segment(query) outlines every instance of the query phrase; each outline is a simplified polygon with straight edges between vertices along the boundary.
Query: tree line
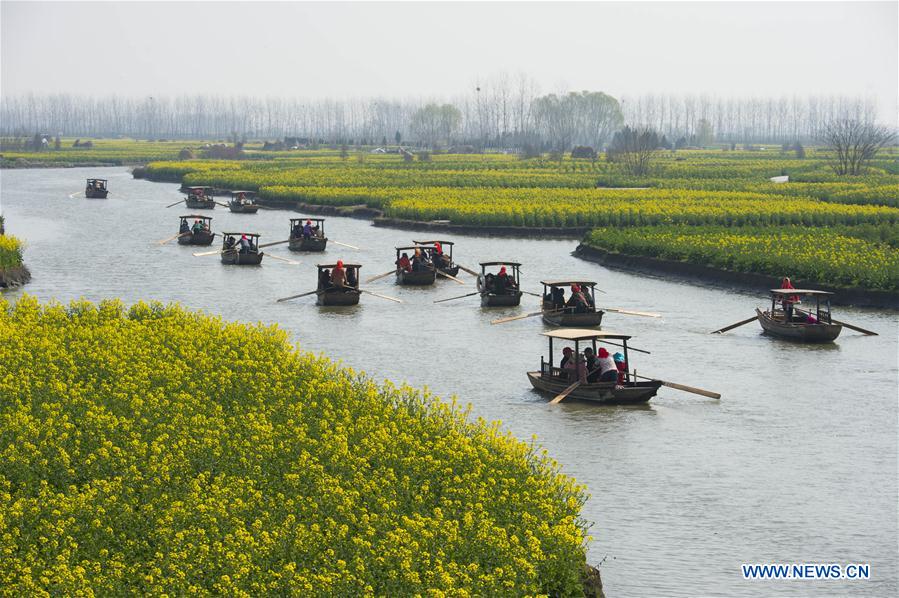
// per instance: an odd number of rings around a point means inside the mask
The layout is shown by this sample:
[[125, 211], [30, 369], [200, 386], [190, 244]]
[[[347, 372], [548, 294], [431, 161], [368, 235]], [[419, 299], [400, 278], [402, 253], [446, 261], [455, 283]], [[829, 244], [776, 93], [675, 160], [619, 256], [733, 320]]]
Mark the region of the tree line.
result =
[[263, 139], [300, 138], [312, 143], [377, 145], [396, 142], [431, 147], [469, 145], [478, 148], [518, 149], [529, 145], [541, 150], [567, 150], [576, 145], [604, 149], [623, 125], [651, 129], [674, 145], [707, 145], [713, 143], [784, 143], [819, 140], [826, 124], [837, 119], [874, 123], [877, 112], [873, 100], [860, 97], [754, 98], [726, 99], [709, 96], [651, 94], [617, 99], [603, 92], [590, 91], [538, 94], [536, 84], [526, 77], [504, 78], [478, 85], [472, 93], [446, 100], [330, 99], [309, 100], [268, 97], [197, 95], [133, 98], [113, 95], [89, 97], [66, 94], [3, 96], [0, 100], [0, 134], [5, 136], [62, 135], [70, 137], [104, 137], [121, 136], [156, 139]]

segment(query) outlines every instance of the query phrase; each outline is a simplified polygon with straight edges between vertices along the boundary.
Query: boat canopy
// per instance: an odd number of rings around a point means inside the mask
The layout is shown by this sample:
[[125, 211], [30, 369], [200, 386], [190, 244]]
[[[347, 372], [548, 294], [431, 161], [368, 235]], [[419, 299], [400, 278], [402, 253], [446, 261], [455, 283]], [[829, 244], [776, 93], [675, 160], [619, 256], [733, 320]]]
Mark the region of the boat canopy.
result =
[[324, 222], [325, 218], [311, 217], [300, 217], [298, 218], [291, 218], [290, 221], [292, 223], [294, 222], [307, 220], [311, 221], [320, 222]]
[[193, 214], [189, 214], [187, 215], [183, 215], [179, 217], [182, 219], [193, 219], [210, 220], [213, 218], [209, 216], [208, 216]]
[[770, 292], [775, 295], [833, 295], [833, 293], [828, 291], [815, 290], [801, 289], [771, 289]]
[[211, 186], [209, 186], [191, 185], [193, 186], [188, 186], [187, 188], [191, 190], [201, 189], [205, 191], [206, 190], [210, 190], [215, 188]]
[[87, 181], [88, 183], [97, 182], [101, 182], [106, 183], [107, 181], [107, 179], [92, 178], [88, 178]]
[[599, 340], [606, 339], [613, 339], [626, 340], [632, 337], [629, 335], [605, 331], [601, 331], [586, 329], [578, 329], [570, 328], [568, 329], [562, 329], [541, 333], [544, 336], [565, 340], [574, 341], [588, 340], [595, 339]]
[[583, 286], [594, 287], [597, 283], [594, 281], [584, 281], [574, 279], [576, 280], [561, 280], [541, 281], [541, 284], [552, 287], [567, 286], [576, 284]]
[[422, 247], [417, 245], [415, 246], [397, 247], [395, 248], [397, 252], [398, 253], [402, 251], [406, 251], [410, 250], [413, 251]]
[[[317, 268], [320, 270], [326, 268], [332, 269], [336, 267], [336, 263], [332, 264], [317, 264]], [[361, 268], [361, 264], [349, 263], [344, 263], [343, 266], [345, 268], [354, 268], [356, 269]]]
[[261, 235], [256, 233], [244, 232], [223, 232], [222, 235], [229, 235], [234, 236], [239, 235], [243, 235], [255, 237], [260, 237]]
[[433, 245], [439, 243], [442, 245], [447, 245], [451, 246], [455, 243], [451, 241], [436, 240], [428, 241], [423, 241], [413, 240], [413, 243], [420, 245]]
[[520, 267], [521, 263], [516, 262], [512, 261], [490, 261], [486, 262], [479, 262], [479, 265], [483, 267], [496, 266], [503, 266], [503, 265], [507, 266]]

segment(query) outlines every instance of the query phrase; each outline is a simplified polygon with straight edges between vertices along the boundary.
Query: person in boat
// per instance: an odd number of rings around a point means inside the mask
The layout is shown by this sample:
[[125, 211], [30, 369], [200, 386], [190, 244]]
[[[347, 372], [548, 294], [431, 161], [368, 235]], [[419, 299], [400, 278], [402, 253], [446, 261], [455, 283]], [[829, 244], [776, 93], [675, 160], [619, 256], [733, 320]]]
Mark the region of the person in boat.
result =
[[189, 232], [191, 229], [186, 220], [182, 219], [180, 224], [179, 233], [183, 234], [184, 233]]
[[313, 229], [312, 225], [311, 220], [307, 220], [303, 228], [302, 234], [304, 238], [311, 238], [313, 235]]
[[[578, 380], [582, 382], [586, 382], [586, 372], [584, 358], [582, 354], [576, 353], [568, 347], [567, 349], [569, 358], [562, 367], [563, 373], [568, 379], [570, 381]], [[562, 353], [566, 353], [564, 349]]]
[[[800, 299], [798, 295], [782, 295], [781, 300], [782, 306], [786, 316], [786, 322], [791, 322], [793, 318], [794, 303], [800, 303]], [[789, 277], [783, 277], [780, 289], [792, 289], [796, 288], [792, 284]]]
[[330, 270], [324, 267], [321, 271], [319, 278], [319, 290], [325, 290], [331, 287], [331, 279]]
[[591, 346], [584, 349], [584, 358], [587, 375], [587, 382], [591, 383], [598, 382], [600, 375], [600, 371], [598, 361]]
[[565, 296], [564, 289], [560, 287], [553, 287], [551, 292], [552, 294], [552, 304], [554, 308], [559, 309], [565, 306]]
[[249, 253], [251, 248], [251, 244], [249, 240], [246, 235], [242, 235], [240, 241], [240, 253]]
[[565, 347], [562, 352], [563, 356], [559, 364], [559, 368], [564, 370], [569, 362], [571, 362], [573, 351], [570, 347]]
[[431, 250], [432, 258], [435, 267], [440, 268], [445, 268], [451, 266], [450, 261], [448, 257], [444, 254], [442, 250], [442, 246], [439, 242], [435, 242], [434, 248]]
[[565, 305], [570, 308], [576, 313], [583, 313], [588, 311], [589, 303], [585, 297], [579, 285], [571, 285], [571, 295], [567, 302]]
[[238, 198], [237, 199], [239, 204], [244, 204], [246, 203], [245, 198], [245, 193], [242, 192], [238, 194]]
[[203, 226], [200, 220], [196, 219], [193, 225], [192, 230], [193, 233], [197, 233], [203, 230]]
[[808, 312], [805, 316], [805, 323], [808, 324], [817, 324], [818, 322], [817, 318], [812, 314]]
[[300, 238], [303, 234], [303, 229], [300, 223], [296, 222], [293, 227], [291, 231], [290, 238]]
[[601, 347], [598, 351], [597, 365], [600, 371], [598, 381], [603, 382], [617, 382], [618, 378], [618, 368], [613, 359], [605, 348]]
[[347, 268], [346, 279], [347, 288], [358, 289], [357, 268]]
[[227, 249], [233, 248], [235, 244], [235, 240], [233, 236], [230, 235], [225, 238], [225, 245]]
[[412, 265], [408, 255], [405, 251], [397, 261], [396, 259], [395, 265], [400, 269], [404, 271], [408, 272], [412, 271]]
[[495, 279], [494, 289], [497, 294], [506, 294], [515, 289], [516, 286], [514, 280], [507, 273], [506, 267], [502, 266]]
[[331, 273], [330, 280], [333, 286], [341, 290], [345, 289], [347, 282], [346, 275], [346, 271], [344, 268], [342, 260], [338, 260], [334, 268]]
[[421, 271], [425, 269], [425, 263], [423, 254], [420, 248], [416, 248], [413, 255], [411, 262], [411, 271], [416, 272]]
[[617, 352], [612, 356], [618, 371], [618, 385], [622, 384], [626, 381], [627, 371], [627, 367], [623, 353]]

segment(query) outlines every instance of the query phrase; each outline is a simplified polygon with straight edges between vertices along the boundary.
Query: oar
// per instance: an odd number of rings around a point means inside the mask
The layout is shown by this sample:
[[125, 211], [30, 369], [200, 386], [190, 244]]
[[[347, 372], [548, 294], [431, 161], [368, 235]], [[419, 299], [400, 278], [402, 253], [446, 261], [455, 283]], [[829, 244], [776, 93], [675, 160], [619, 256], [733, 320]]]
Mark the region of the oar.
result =
[[[631, 346], [627, 346], [629, 351], [634, 351], [646, 354], [651, 354], [651, 351], [642, 350]], [[606, 340], [599, 340], [600, 343], [607, 344], [613, 346], [620, 347], [624, 348], [624, 345], [616, 343], [611, 342]]]
[[395, 269], [376, 276], [370, 278], [365, 281], [366, 283], [370, 283], [395, 273], [396, 271]]
[[480, 294], [480, 290], [475, 292], [463, 295], [440, 300], [436, 300], [432, 303], [438, 303], [455, 300], [458, 299], [468, 297], [475, 295]]
[[332, 239], [330, 239], [330, 242], [339, 245], [357, 250], [360, 250], [360, 248], [356, 246], [344, 243], [342, 243]]
[[279, 242], [274, 242], [258, 245], [259, 248], [263, 248], [277, 245], [287, 243], [291, 240], [289, 238], [288, 240], [278, 241]]
[[401, 300], [391, 297], [362, 289], [359, 289], [360, 292], [375, 296], [381, 298], [399, 303], [403, 303]]
[[540, 294], [527, 291], [520, 291], [524, 294], [530, 295], [535, 297], [542, 298], [542, 295]]
[[712, 334], [717, 333], [722, 333], [749, 323], [758, 319], [758, 315], [755, 315], [750, 318], [730, 325], [717, 330], [712, 332]]
[[197, 257], [202, 256], [206, 256], [224, 252], [225, 251], [236, 251], [232, 248], [230, 249], [219, 249], [210, 251], [195, 253], [191, 254]]
[[498, 324], [516, 320], [522, 319], [544, 314], [542, 313], [556, 313], [564, 310], [558, 309], [556, 310], [551, 310], [546, 312], [540, 311], [522, 315], [510, 317], [502, 318], [495, 320], [491, 321], [491, 324]]
[[566, 388], [553, 399], [549, 404], [553, 405], [558, 403], [564, 399], [581, 384], [581, 380], [572, 384]]
[[[875, 336], [879, 335], [878, 333], [855, 326], [835, 319], [831, 318], [831, 322], [835, 324], [841, 325], [852, 330], [857, 331], [866, 335], [871, 335]], [[800, 313], [809, 313], [802, 310], [796, 309], [794, 310]]]
[[467, 273], [468, 273], [473, 276], [478, 277], [479, 273], [463, 266], [457, 263], [456, 264], [459, 268], [460, 269]]
[[[657, 380], [663, 385], [667, 387], [704, 396], [715, 399], [721, 399], [721, 394], [698, 388], [675, 383], [661, 380]], [[655, 379], [633, 374], [635, 377], [647, 380], [653, 380]]]
[[214, 201], [214, 203], [223, 207], [229, 208], [230, 207], [229, 204], [222, 203], [217, 201]]
[[192, 232], [188, 231], [187, 232], [181, 233], [165, 239], [163, 240], [157, 241], [158, 244], [164, 244], [170, 241], [185, 235], [192, 234], [190, 233]]
[[301, 263], [296, 261], [277, 256], [269, 253], [265, 254], [265, 255], [271, 259], [274, 259], [282, 261], [292, 265], [301, 265]]
[[312, 291], [303, 293], [287, 297], [281, 298], [276, 300], [276, 302], [282, 302], [297, 298], [306, 296], [314, 294], [320, 294], [326, 292], [323, 290], [314, 290]]
[[619, 313], [625, 315], [630, 315], [648, 317], [657, 318], [661, 317], [661, 314], [646, 312], [634, 311], [615, 308], [601, 307], [603, 308], [596, 308], [601, 310], [615, 313]]
[[455, 282], [464, 286], [465, 286], [465, 283], [461, 280], [438, 269], [436, 271], [438, 275], [444, 276], [445, 277]]
[[165, 208], [169, 208], [179, 204], [185, 201], [186, 200], [182, 199], [172, 204], [165, 206]]

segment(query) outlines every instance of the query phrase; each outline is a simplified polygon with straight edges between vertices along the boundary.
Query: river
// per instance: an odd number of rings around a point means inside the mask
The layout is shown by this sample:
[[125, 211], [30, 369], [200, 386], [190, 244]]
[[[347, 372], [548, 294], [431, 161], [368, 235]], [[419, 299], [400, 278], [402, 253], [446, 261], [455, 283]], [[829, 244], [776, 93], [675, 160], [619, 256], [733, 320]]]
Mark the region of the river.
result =
[[[834, 345], [803, 346], [766, 337], [755, 322], [720, 336], [707, 332], [752, 315], [755, 306], [766, 304], [762, 295], [617, 271], [571, 257], [576, 241], [456, 236], [456, 260], [473, 269], [479, 260], [511, 259], [523, 262], [522, 288], [539, 293], [541, 279], [573, 276], [596, 280], [607, 294], [597, 295], [600, 306], [660, 312], [661, 320], [606, 313], [604, 328], [633, 335], [632, 345], [653, 354], [630, 354], [637, 372], [722, 393], [720, 401], [664, 388], [646, 408], [601, 407], [573, 402], [552, 406], [530, 387], [524, 372], [538, 367], [546, 345], [538, 317], [492, 326], [490, 319], [534, 310], [537, 298], [524, 296], [522, 308], [482, 310], [477, 296], [435, 305], [431, 301], [474, 291], [472, 276], [460, 274], [470, 287], [443, 280], [430, 289], [397, 287], [390, 276], [367, 287], [404, 300], [402, 305], [365, 295], [360, 306], [340, 310], [315, 307], [312, 296], [279, 304], [274, 299], [315, 288], [315, 262], [340, 259], [363, 263], [362, 280], [393, 268], [394, 246], [433, 234], [374, 227], [364, 219], [328, 218], [325, 228], [330, 239], [360, 246], [359, 252], [330, 244], [326, 255], [294, 254], [281, 245], [266, 251], [303, 263], [297, 266], [266, 258], [261, 267], [222, 266], [217, 256], [193, 257], [194, 248], [153, 242], [175, 234], [183, 206], [163, 208], [181, 197], [178, 186], [132, 179], [126, 168], [1, 171], [2, 204], [9, 232], [27, 241], [25, 257], [34, 279], [24, 289], [4, 293], [13, 300], [25, 291], [41, 299], [67, 302], [74, 298], [173, 301], [233, 320], [276, 323], [291, 332], [301, 348], [326, 355], [378, 378], [408, 383], [472, 405], [474, 415], [501, 422], [521, 440], [535, 435], [566, 472], [587, 485], [591, 496], [582, 513], [593, 524], [589, 561], [600, 566], [608, 596], [897, 595], [897, 312], [837, 308], [836, 317], [882, 334], [869, 338], [846, 329]], [[870, 581], [744, 581], [741, 563], [871, 563]], [[215, 231], [248, 229], [262, 234], [263, 243], [287, 238], [289, 212], [271, 210], [243, 216], [218, 206], [211, 214]], [[109, 178], [110, 200], [87, 200], [78, 195], [89, 175]]]

